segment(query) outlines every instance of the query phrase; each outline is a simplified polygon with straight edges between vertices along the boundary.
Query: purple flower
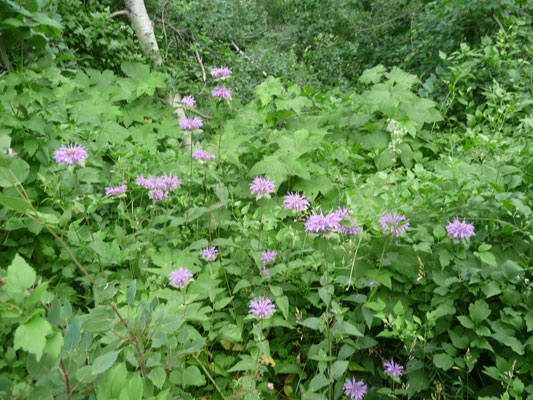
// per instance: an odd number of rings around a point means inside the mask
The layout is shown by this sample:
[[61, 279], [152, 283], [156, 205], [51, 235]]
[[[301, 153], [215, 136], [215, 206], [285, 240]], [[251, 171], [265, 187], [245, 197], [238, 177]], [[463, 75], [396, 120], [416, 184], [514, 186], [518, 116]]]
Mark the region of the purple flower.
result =
[[400, 214], [395, 213], [393, 214], [387, 213], [380, 218], [379, 222], [381, 225], [383, 234], [387, 234], [390, 233], [398, 237], [409, 228], [409, 220], [407, 220], [405, 216]]
[[190, 278], [193, 276], [191, 272], [186, 268], [181, 267], [177, 270], [175, 270], [171, 272], [169, 279], [171, 285], [175, 287], [183, 288], [190, 282]]
[[116, 187], [111, 187], [113, 186], [106, 187], [106, 195], [115, 196], [117, 196], [123, 193], [127, 190], [127, 185], [123, 184], [123, 185]]
[[305, 230], [309, 233], [324, 233], [329, 232], [333, 230], [340, 230], [342, 218], [338, 211], [332, 211], [325, 215], [323, 215], [322, 210], [319, 215], [313, 209], [312, 215], [308, 216], [305, 225]]
[[157, 178], [156, 181], [157, 185], [162, 189], [169, 191], [172, 191], [176, 189], [176, 188], [180, 188], [182, 183], [178, 177], [177, 176], [173, 176], [171, 172], [168, 176], [165, 172], [162, 176]]
[[232, 74], [232, 70], [231, 69], [227, 67], [223, 67], [219, 68], [217, 67], [213, 67], [210, 72], [211, 74], [214, 78], [223, 80], [228, 78]]
[[217, 248], [214, 246], [210, 247], [206, 247], [208, 248], [201, 250], [201, 256], [202, 256], [207, 260], [211, 261], [215, 259], [218, 252]]
[[249, 313], [259, 318], [265, 319], [273, 314], [275, 310], [275, 306], [270, 299], [264, 297], [260, 297], [251, 301], [249, 305]]
[[262, 260], [264, 263], [265, 264], [272, 262], [275, 258], [277, 254], [275, 250], [267, 250], [262, 253]]
[[354, 235], [358, 234], [361, 230], [363, 228], [356, 226], [356, 221], [350, 217], [350, 214], [353, 214], [353, 210], [352, 210], [348, 208], [339, 208], [337, 211], [339, 215], [342, 219], [348, 221], [346, 222], [350, 224], [350, 227], [348, 227], [343, 224], [340, 225], [340, 231], [345, 235]]
[[385, 369], [383, 373], [387, 374], [393, 378], [398, 377], [402, 375], [403, 368], [404, 367], [399, 364], [395, 363], [392, 358], [390, 361], [384, 361], [383, 365]]
[[293, 210], [296, 212], [306, 211], [310, 204], [309, 200], [303, 195], [297, 192], [298, 193], [290, 193], [284, 197], [284, 206], [285, 210]]
[[83, 166], [85, 161], [87, 157], [87, 152], [84, 147], [77, 145], [70, 145], [67, 147], [63, 144], [54, 154], [55, 161], [59, 164], [65, 164], [69, 165], [78, 164]]
[[179, 123], [180, 127], [181, 128], [185, 130], [192, 130], [201, 128], [203, 125], [201, 118], [197, 117], [193, 117], [195, 118], [186, 118], [180, 119]]
[[265, 277], [270, 275], [270, 269], [267, 269], [266, 266], [263, 266], [263, 268], [260, 272], [264, 277], [265, 275]]
[[215, 154], [209, 153], [199, 148], [197, 148], [192, 155], [192, 157], [201, 162], [206, 162], [211, 160], [215, 158]]
[[151, 199], [161, 201], [167, 198], [168, 196], [168, 192], [159, 189], [149, 190], [149, 196]]
[[253, 181], [250, 185], [250, 189], [252, 194], [256, 194], [258, 196], [255, 198], [259, 199], [264, 196], [270, 194], [275, 191], [275, 186], [274, 182], [270, 181], [264, 177], [256, 176]]
[[349, 378], [344, 385], [343, 388], [345, 392], [345, 395], [352, 399], [356, 400], [360, 400], [364, 397], [367, 392], [367, 387], [364, 383], [363, 380], [357, 381], [353, 377], [351, 382]]
[[373, 280], [371, 281], [370, 281], [368, 285], [371, 287], [378, 285], [380, 284], [376, 281], [374, 280]]
[[452, 223], [448, 221], [448, 225], [446, 227], [449, 237], [457, 241], [457, 239], [465, 240], [472, 236], [475, 236], [473, 223], [471, 224], [466, 223], [464, 219], [463, 219], [462, 223], [456, 216]]
[[192, 108], [195, 106], [196, 102], [193, 96], [185, 96], [181, 101], [184, 106], [188, 108]]
[[231, 90], [227, 88], [224, 86], [219, 86], [212, 90], [212, 95], [221, 99], [231, 99]]

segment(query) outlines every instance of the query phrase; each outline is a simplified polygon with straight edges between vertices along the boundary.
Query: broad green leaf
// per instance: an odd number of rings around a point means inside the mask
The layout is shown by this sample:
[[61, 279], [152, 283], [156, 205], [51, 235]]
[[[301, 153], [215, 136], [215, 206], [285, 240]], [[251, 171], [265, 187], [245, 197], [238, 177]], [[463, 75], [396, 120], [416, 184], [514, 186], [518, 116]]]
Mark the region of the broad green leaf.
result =
[[[202, 386], [206, 384], [206, 381], [200, 370], [197, 366], [189, 366], [189, 367], [172, 372], [170, 378], [171, 382], [177, 384], [181, 385], [185, 387], [190, 386]], [[231, 372], [232, 370], [228, 371]]]
[[490, 315], [491, 311], [487, 303], [483, 300], [477, 300], [474, 304], [470, 304], [469, 309], [470, 316], [473, 321], [477, 324], [483, 321]]
[[315, 317], [311, 317], [303, 321], [301, 324], [306, 327], [312, 329], [316, 330], [320, 330], [321, 328], [321, 320]]
[[71, 324], [69, 325], [65, 334], [65, 339], [64, 348], [66, 352], [71, 352], [76, 349], [78, 345], [81, 338], [81, 333], [80, 328], [81, 330], [80, 322], [77, 316], [74, 316]]
[[380, 64], [370, 69], [365, 70], [362, 74], [359, 79], [360, 82], [367, 84], [374, 83], [378, 83], [381, 79], [386, 70], [384, 66]]
[[94, 361], [91, 367], [91, 371], [92, 375], [98, 375], [106, 371], [113, 366], [121, 350], [117, 351], [112, 351], [98, 357]]
[[349, 362], [347, 361], [336, 361], [332, 364], [331, 373], [333, 379], [339, 379], [345, 372], [348, 366]]
[[508, 260], [503, 263], [502, 267], [502, 271], [505, 277], [509, 280], [513, 279], [522, 274], [523, 274], [523, 268], [521, 267], [515, 262], [511, 260]]
[[480, 252], [474, 252], [475, 257], [476, 256], [482, 261], [488, 264], [493, 266], [497, 266], [497, 263], [495, 257], [491, 252], [487, 251], [484, 251]]
[[434, 360], [433, 361], [436, 367], [441, 369], [445, 371], [450, 369], [454, 365], [454, 361], [452, 357], [445, 353], [439, 353], [434, 356]]
[[64, 341], [63, 340], [63, 336], [61, 332], [57, 332], [56, 334], [47, 339], [46, 345], [45, 346], [44, 351], [52, 356], [54, 360], [58, 357], [60, 353], [63, 346]]
[[309, 391], [315, 392], [328, 385], [330, 381], [322, 374], [318, 374], [312, 379], [309, 385]]
[[133, 377], [129, 378], [127, 383], [125, 387], [121, 391], [119, 396], [119, 400], [141, 400], [143, 396], [143, 381], [139, 373], [135, 373]]
[[36, 278], [36, 274], [33, 268], [28, 265], [24, 259], [17, 254], [14, 258], [10, 266], [8, 267], [6, 281], [2, 289], [13, 299], [19, 303], [26, 295], [28, 290], [33, 284]]
[[166, 379], [166, 375], [165, 370], [161, 367], [156, 367], [152, 369], [148, 375], [148, 377], [157, 388], [161, 389]]
[[287, 296], [276, 297], [276, 303], [278, 307], [282, 313], [285, 319], [288, 319], [289, 305], [289, 301]]
[[129, 306], [131, 307], [133, 304], [135, 299], [136, 289], [136, 280], [133, 280], [129, 285], [127, 289], [126, 297], [128, 305]]
[[0, 168], [0, 187], [9, 187], [13, 185], [22, 184], [28, 176], [29, 172], [29, 165], [23, 160], [19, 158], [16, 158], [12, 160], [7, 168]]
[[255, 369], [255, 361], [251, 356], [245, 355], [247, 356], [241, 356], [242, 359], [236, 364], [231, 368], [227, 371], [229, 372], [244, 371], [251, 371]]
[[44, 319], [40, 317], [33, 317], [31, 320], [17, 328], [14, 335], [14, 349], [16, 350], [20, 348], [35, 355], [36, 358], [39, 362], [46, 345], [46, 336], [52, 332], [52, 326]]

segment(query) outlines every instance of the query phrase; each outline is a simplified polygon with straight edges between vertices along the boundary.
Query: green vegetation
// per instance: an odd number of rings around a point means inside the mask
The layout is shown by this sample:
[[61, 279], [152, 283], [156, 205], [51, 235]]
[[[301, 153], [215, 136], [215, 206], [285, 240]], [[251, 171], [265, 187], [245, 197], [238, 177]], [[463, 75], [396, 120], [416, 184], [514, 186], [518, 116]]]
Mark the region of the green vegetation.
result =
[[[533, 189], [533, 63], [533, 4], [529, 1], [270, 1], [146, 1], [163, 62], [156, 67], [150, 51], [143, 51], [128, 16], [119, 2], [0, 0], [0, 389], [1, 399], [360, 399], [482, 399], [533, 399], [533, 226], [531, 193]], [[175, 93], [196, 98], [195, 108], [168, 103]], [[289, 193], [304, 194], [311, 204], [291, 211]], [[227, 66], [233, 70], [228, 80], [216, 80], [210, 69]], [[231, 99], [212, 96], [213, 88], [224, 85], [231, 90]], [[257, 176], [274, 183], [257, 187]], [[196, 148], [215, 156], [202, 160]], [[217, 247], [213, 258], [205, 249]]]

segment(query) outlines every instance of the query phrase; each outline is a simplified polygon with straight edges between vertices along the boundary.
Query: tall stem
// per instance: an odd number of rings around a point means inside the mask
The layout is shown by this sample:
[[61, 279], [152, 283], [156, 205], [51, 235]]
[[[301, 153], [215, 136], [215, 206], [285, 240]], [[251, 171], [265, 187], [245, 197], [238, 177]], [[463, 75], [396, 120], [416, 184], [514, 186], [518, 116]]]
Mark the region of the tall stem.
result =
[[292, 235], [292, 243], [289, 252], [286, 264], [286, 270], [284, 274], [282, 288], [282, 296], [284, 292], [286, 284], [286, 279], [288, 274], [290, 261], [292, 253], [296, 240], [296, 234], [295, 236], [296, 228], [296, 218], [293, 222], [291, 233]]
[[262, 220], [263, 217], [264, 201], [265, 200], [261, 199], [261, 207], [259, 225], [258, 244], [258, 252], [261, 248], [261, 237], [263, 225]]
[[193, 138], [192, 129], [190, 132], [190, 170], [189, 187], [188, 202], [188, 206], [186, 214], [186, 219], [188, 219], [189, 215], [189, 211], [191, 207], [191, 197], [192, 187], [193, 159]]
[[204, 176], [205, 196], [205, 200], [208, 207], [208, 215], [209, 221], [208, 219], [209, 239], [209, 244], [211, 247], [212, 240], [211, 219], [212, 219], [211, 212], [210, 201], [207, 184], [207, 172], [206, 174], [207, 169], [207, 165], [205, 163], [204, 165]]
[[221, 150], [221, 139], [223, 131], [224, 115], [224, 106], [222, 106], [221, 109], [221, 113], [220, 128], [218, 146], [217, 165], [217, 170], [219, 169], [221, 161], [221, 156], [220, 158]]
[[[328, 399], [331, 400], [332, 396], [332, 386], [331, 381], [332, 375], [332, 346], [330, 330], [329, 315], [329, 300], [326, 305], [326, 327], [328, 343], [329, 351], [329, 355], [330, 361], [329, 359], [328, 377], [330, 382], [328, 386]], [[326, 272], [325, 278], [326, 293], [330, 294], [329, 293], [329, 269], [327, 251], [328, 243], [326, 238], [324, 238], [324, 252]]]
[[[94, 236], [92, 228], [90, 221], [88, 217], [87, 207], [85, 204], [80, 182], [76, 169], [74, 169], [74, 173], [76, 180], [80, 199], [83, 205], [84, 217], [87, 223], [92, 241], [94, 242]], [[102, 263], [100, 255], [97, 252], [97, 256], [100, 268], [100, 271], [105, 274], [104, 272]]]

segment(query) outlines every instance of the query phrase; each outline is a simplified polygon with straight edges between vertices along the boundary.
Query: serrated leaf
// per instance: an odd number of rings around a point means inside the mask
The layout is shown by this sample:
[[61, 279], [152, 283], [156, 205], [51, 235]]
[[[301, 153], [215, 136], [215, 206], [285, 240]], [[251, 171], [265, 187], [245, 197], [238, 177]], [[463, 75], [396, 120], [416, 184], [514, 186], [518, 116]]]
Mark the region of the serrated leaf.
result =
[[33, 284], [36, 278], [36, 274], [32, 267], [29, 266], [24, 259], [17, 254], [8, 268], [7, 273], [6, 281], [3, 288], [10, 298], [14, 299], [15, 301], [20, 302], [26, 295], [28, 290]]

